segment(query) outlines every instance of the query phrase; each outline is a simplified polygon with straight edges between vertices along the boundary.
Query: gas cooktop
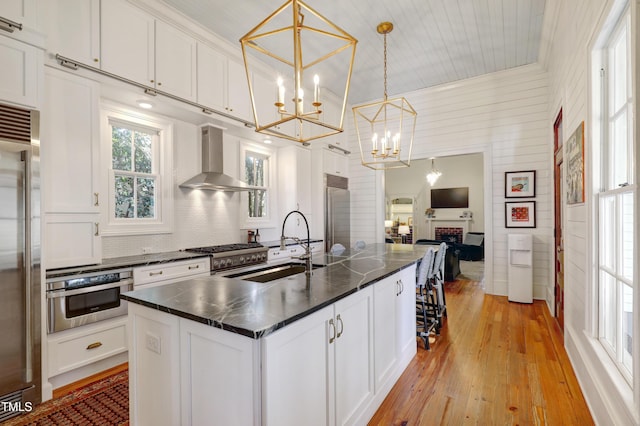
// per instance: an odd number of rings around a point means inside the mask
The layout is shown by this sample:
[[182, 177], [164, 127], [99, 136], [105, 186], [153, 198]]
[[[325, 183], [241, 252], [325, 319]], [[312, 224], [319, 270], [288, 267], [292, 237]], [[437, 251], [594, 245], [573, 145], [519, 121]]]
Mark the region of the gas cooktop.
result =
[[221, 245], [192, 248], [185, 249], [186, 251], [204, 253], [208, 254], [219, 253], [241, 250], [254, 249], [264, 249], [265, 247], [259, 243], [255, 242], [251, 242], [249, 243], [238, 243]]
[[211, 271], [217, 271], [224, 270], [263, 263], [267, 262], [267, 254], [268, 248], [256, 242], [249, 243], [240, 243], [184, 249], [185, 251], [196, 252], [211, 255]]

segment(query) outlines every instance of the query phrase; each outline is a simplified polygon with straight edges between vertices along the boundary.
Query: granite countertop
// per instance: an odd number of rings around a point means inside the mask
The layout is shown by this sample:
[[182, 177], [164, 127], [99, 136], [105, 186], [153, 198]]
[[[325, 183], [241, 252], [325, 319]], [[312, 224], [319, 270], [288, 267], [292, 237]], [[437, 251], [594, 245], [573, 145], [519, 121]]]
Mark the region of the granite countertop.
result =
[[339, 255], [324, 255], [325, 267], [314, 270], [312, 276], [308, 278], [302, 273], [266, 283], [251, 282], [236, 278], [226, 278], [221, 275], [189, 279], [182, 282], [124, 293], [120, 296], [125, 300], [256, 339], [266, 335], [403, 269], [421, 259], [428, 247], [396, 244], [373, 244], [362, 250], [346, 250]]
[[204, 257], [208, 257], [207, 254], [183, 251], [173, 251], [171, 252], [127, 256], [103, 259], [102, 263], [94, 265], [90, 265], [70, 268], [50, 269], [46, 270], [46, 279], [65, 276], [85, 274], [110, 270], [131, 268], [136, 267], [177, 261]]

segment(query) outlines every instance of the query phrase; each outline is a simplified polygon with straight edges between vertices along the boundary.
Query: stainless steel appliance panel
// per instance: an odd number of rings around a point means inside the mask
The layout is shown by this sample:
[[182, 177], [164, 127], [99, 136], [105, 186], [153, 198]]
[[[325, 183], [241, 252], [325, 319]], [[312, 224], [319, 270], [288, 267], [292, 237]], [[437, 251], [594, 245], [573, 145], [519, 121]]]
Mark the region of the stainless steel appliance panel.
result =
[[332, 246], [338, 243], [346, 247], [350, 247], [350, 194], [348, 190], [340, 188], [330, 187], [326, 187], [325, 214], [325, 251], [329, 252]]
[[[0, 105], [0, 290], [2, 294], [0, 301], [0, 400], [19, 402], [23, 408], [25, 401], [35, 405], [41, 401], [41, 385], [40, 266], [40, 225], [39, 154], [38, 147], [31, 142], [38, 139], [38, 113]], [[15, 411], [3, 408], [0, 408], [0, 422], [15, 415]]]

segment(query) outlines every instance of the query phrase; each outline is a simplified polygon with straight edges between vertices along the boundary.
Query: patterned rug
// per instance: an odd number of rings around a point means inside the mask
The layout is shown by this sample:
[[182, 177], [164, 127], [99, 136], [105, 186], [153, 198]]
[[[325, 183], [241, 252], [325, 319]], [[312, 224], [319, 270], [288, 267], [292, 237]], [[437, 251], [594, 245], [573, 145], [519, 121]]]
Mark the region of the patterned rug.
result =
[[37, 406], [35, 410], [27, 414], [9, 420], [1, 426], [46, 425], [63, 425], [67, 426], [80, 425], [85, 426], [128, 425], [129, 412], [128, 395], [128, 371], [124, 371], [76, 390], [69, 394], [56, 399], [47, 401]]

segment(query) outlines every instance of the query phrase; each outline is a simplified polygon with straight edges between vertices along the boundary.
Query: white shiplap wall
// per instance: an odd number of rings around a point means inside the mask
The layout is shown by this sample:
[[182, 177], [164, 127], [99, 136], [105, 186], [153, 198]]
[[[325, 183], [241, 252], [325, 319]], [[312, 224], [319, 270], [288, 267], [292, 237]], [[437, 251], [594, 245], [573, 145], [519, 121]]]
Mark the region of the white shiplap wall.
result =
[[[550, 158], [552, 147], [548, 108], [548, 76], [538, 65], [532, 65], [461, 81], [451, 84], [403, 94], [418, 113], [412, 158], [422, 158], [478, 152], [485, 153], [485, 193], [486, 271], [485, 284], [488, 292], [505, 295], [507, 291], [507, 232], [531, 233], [534, 237], [534, 298], [547, 298], [552, 264], [553, 207], [552, 202], [552, 164]], [[369, 242], [380, 242], [383, 236], [384, 189], [380, 179], [381, 172], [374, 172], [360, 165], [359, 155], [352, 155], [350, 166], [350, 187], [352, 195], [352, 240], [363, 240]], [[505, 229], [504, 171], [537, 170], [537, 227], [533, 229]], [[349, 136], [352, 151], [359, 153], [357, 139], [353, 132]]]
[[[593, 249], [593, 240], [590, 236], [592, 200], [589, 189], [593, 171], [592, 158], [593, 146], [589, 120], [590, 52], [604, 22], [611, 11], [621, 1], [615, 0], [566, 0], [559, 2], [551, 2], [552, 10], [547, 11], [555, 17], [555, 30], [549, 46], [547, 70], [549, 74], [549, 114], [547, 121], [552, 124], [561, 109], [563, 113], [563, 137], [565, 142], [581, 123], [585, 121], [585, 203], [566, 206], [564, 212], [565, 286], [565, 346], [596, 424], [640, 425], [639, 392], [634, 396], [625, 381], [615, 377], [615, 368], [594, 337], [597, 299], [592, 290], [590, 268], [590, 254]], [[638, 330], [634, 326], [634, 342], [639, 338]], [[636, 8], [639, 2], [631, 0]]]

